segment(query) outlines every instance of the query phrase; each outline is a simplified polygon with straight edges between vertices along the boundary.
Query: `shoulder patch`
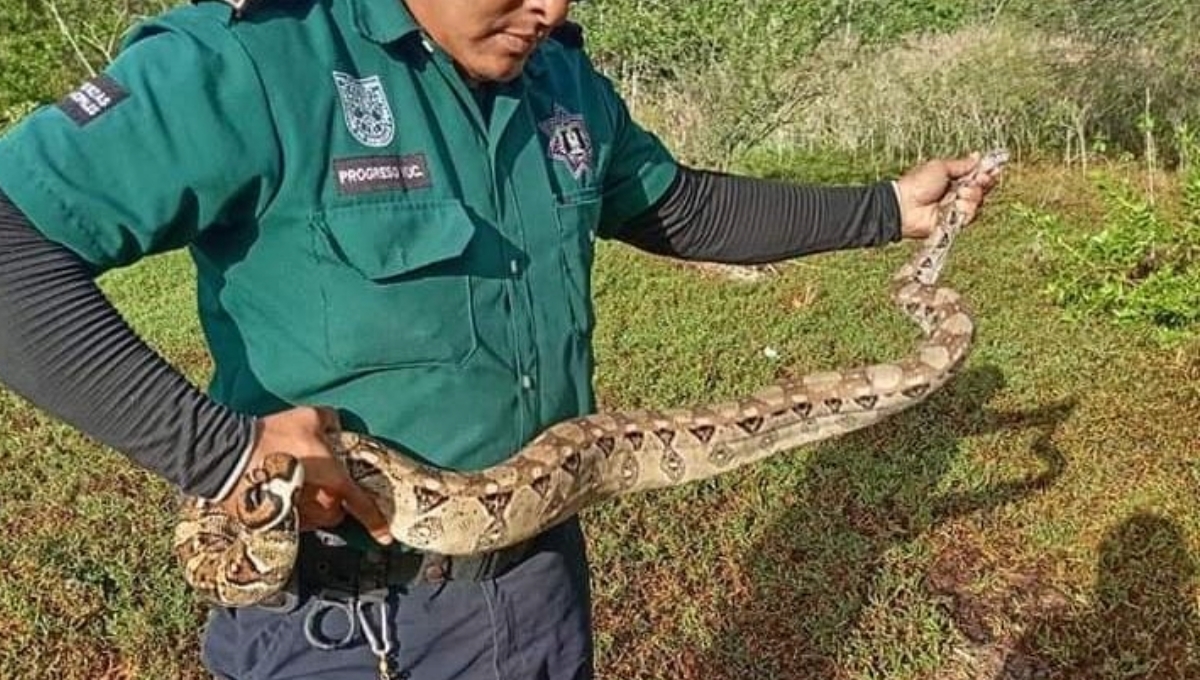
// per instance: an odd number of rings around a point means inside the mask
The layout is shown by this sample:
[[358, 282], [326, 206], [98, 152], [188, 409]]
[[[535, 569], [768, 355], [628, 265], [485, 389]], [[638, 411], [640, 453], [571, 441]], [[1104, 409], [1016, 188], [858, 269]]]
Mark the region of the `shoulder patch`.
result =
[[81, 84], [57, 103], [57, 107], [80, 127], [92, 122], [127, 98], [129, 94], [117, 81], [105, 74], [101, 74]]
[[577, 49], [581, 49], [584, 45], [584, 28], [580, 25], [569, 21], [564, 23], [550, 33], [549, 37], [568, 48]]

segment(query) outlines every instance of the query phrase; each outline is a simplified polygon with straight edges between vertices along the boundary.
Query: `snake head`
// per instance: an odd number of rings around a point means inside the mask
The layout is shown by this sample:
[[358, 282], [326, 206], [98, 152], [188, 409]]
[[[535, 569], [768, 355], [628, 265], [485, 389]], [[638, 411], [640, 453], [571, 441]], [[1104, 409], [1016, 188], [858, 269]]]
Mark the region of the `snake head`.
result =
[[989, 151], [982, 156], [976, 168], [972, 174], [972, 179], [980, 175], [996, 175], [1000, 172], [1010, 159], [1011, 154], [1007, 149], [1001, 148], [997, 148]]
[[261, 533], [277, 528], [293, 518], [296, 496], [303, 484], [304, 470], [298, 459], [286, 453], [272, 453], [267, 455], [261, 465], [247, 473], [250, 483], [245, 489], [237, 504], [237, 518], [250, 533]]

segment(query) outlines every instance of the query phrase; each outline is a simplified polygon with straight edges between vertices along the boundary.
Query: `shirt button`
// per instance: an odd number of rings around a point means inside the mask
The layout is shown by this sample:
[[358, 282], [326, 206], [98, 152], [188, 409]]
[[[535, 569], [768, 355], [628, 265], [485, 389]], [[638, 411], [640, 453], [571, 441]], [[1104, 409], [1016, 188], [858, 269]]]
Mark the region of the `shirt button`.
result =
[[511, 273], [515, 275], [519, 273], [519, 265], [517, 260], [510, 260], [510, 269]]
[[521, 375], [521, 382], [523, 389], [532, 389], [533, 385], [533, 379], [528, 375]]

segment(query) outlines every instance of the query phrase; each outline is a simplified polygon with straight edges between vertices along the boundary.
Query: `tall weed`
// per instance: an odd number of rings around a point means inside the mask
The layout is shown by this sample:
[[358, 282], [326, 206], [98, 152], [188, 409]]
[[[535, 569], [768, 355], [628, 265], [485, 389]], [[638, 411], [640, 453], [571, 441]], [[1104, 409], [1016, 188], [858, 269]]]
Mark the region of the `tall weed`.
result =
[[674, 147], [684, 159], [712, 167], [723, 167], [791, 121], [794, 111], [813, 95], [811, 69], [819, 47], [840, 28], [840, 5], [822, 0], [708, 0], [701, 2], [674, 0], [608, 0], [581, 5], [577, 16], [588, 28], [589, 52], [602, 69], [617, 78], [633, 111], [672, 141]]
[[616, 77], [640, 117], [667, 139], [684, 160], [721, 167], [737, 166], [745, 155], [761, 147], [797, 147], [896, 162], [1002, 144], [1015, 150], [1019, 158], [1047, 158], [1086, 168], [1097, 158], [1143, 157], [1153, 169], [1185, 164], [1183, 139], [1200, 127], [1200, 48], [1192, 27], [1200, 17], [1200, 6], [1189, 0], [961, 0], [836, 0], [832, 2], [743, 0], [608, 0], [582, 4], [577, 16], [587, 25], [592, 54], [603, 69]]
[[1027, 216], [1041, 226], [1041, 238], [1051, 246], [1046, 264], [1051, 280], [1047, 291], [1074, 317], [1105, 316], [1122, 323], [1151, 328], [1162, 341], [1170, 343], [1195, 336], [1200, 327], [1200, 168], [1194, 166], [1184, 174], [1181, 202], [1176, 211], [1156, 205], [1144, 194], [1102, 175], [1096, 180], [1108, 207], [1102, 230], [1091, 234], [1057, 215], [1025, 209]]

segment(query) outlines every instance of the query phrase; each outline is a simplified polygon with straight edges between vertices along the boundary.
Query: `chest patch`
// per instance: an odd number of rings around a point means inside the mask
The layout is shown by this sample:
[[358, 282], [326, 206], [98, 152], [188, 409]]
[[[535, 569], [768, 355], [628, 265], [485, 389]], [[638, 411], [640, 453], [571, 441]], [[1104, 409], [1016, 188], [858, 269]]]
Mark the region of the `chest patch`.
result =
[[592, 169], [594, 152], [591, 138], [583, 116], [578, 114], [573, 114], [556, 104], [554, 108], [552, 117], [540, 123], [539, 127], [548, 138], [548, 154], [551, 159], [566, 164], [572, 175], [577, 180]]
[[341, 102], [347, 127], [355, 139], [363, 145], [374, 148], [386, 147], [393, 141], [395, 132], [395, 122], [381, 81], [378, 75], [365, 78], [356, 78], [347, 74], [334, 71], [333, 76]]
[[386, 190], [406, 190], [426, 188], [432, 185], [425, 155], [420, 153], [401, 156], [373, 156], [335, 160], [334, 167], [338, 189], [341, 194], [355, 194]]

